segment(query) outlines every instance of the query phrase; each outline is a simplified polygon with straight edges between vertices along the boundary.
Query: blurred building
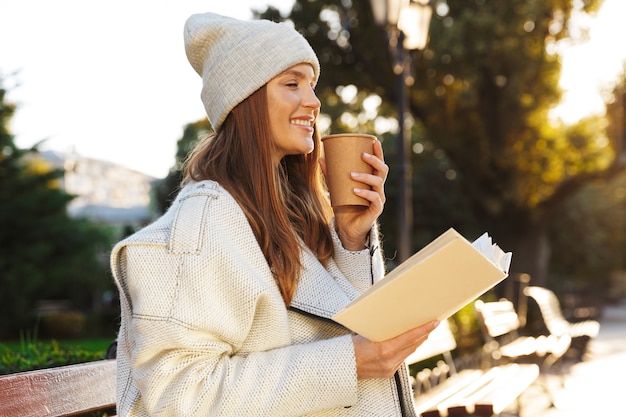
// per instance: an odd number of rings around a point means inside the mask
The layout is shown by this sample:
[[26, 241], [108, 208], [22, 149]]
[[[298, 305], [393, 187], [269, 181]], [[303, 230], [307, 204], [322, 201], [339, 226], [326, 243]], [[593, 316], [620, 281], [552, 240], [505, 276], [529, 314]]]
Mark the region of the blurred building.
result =
[[53, 151], [42, 151], [39, 156], [55, 168], [64, 170], [65, 174], [62, 185], [67, 193], [77, 196], [68, 204], [68, 214], [73, 217], [86, 218], [93, 221], [113, 226], [135, 228], [142, 226], [150, 222], [155, 216], [155, 211], [151, 202], [151, 186], [156, 178], [110, 162], [81, 156], [75, 153], [64, 153]]

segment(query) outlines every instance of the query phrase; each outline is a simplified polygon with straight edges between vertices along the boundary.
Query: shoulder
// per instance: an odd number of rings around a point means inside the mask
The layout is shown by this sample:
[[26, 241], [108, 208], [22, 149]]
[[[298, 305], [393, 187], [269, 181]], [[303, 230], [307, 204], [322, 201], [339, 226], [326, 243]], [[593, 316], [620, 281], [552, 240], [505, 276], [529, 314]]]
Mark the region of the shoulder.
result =
[[[176, 254], [197, 253], [203, 238], [212, 223], [220, 223], [220, 228], [227, 227], [236, 219], [241, 219], [245, 220], [245, 216], [236, 201], [221, 185], [214, 181], [202, 181], [188, 184], [180, 190], [175, 200], [165, 213], [154, 222], [118, 243], [113, 251], [116, 252], [121, 248], [134, 245], [165, 246], [169, 253]], [[227, 213], [229, 222], [224, 214]]]

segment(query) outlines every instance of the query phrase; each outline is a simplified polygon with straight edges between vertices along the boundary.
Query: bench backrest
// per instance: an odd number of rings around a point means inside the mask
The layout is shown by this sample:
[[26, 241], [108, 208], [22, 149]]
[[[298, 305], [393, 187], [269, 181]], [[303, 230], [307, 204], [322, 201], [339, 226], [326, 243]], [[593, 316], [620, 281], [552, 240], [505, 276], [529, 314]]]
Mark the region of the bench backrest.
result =
[[80, 364], [0, 376], [0, 417], [18, 416], [23, 417], [68, 416], [90, 411], [110, 409], [115, 407], [116, 395], [116, 360], [103, 360]]
[[559, 301], [554, 292], [546, 288], [535, 286], [529, 286], [524, 289], [524, 293], [535, 300], [539, 308], [544, 321], [545, 325], [550, 333], [556, 335], [560, 335], [567, 334], [569, 324], [563, 315]]
[[520, 327], [520, 322], [512, 302], [508, 300], [503, 300], [492, 302], [485, 302], [481, 300], [477, 300], [474, 304], [475, 310], [477, 314], [485, 335], [494, 338], [509, 334], [516, 333]]

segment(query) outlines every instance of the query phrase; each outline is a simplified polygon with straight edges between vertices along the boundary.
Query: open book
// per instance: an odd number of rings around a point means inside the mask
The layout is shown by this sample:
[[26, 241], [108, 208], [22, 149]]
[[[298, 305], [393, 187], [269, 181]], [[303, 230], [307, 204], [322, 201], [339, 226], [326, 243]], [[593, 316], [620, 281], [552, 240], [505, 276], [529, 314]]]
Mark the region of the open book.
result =
[[490, 236], [486, 233], [471, 243], [451, 227], [436, 239], [388, 273], [386, 277], [375, 284], [333, 316], [333, 320], [345, 326], [355, 332], [373, 341], [385, 340], [432, 320], [443, 321], [493, 287], [507, 277], [511, 259], [511, 252], [505, 253], [493, 242]]

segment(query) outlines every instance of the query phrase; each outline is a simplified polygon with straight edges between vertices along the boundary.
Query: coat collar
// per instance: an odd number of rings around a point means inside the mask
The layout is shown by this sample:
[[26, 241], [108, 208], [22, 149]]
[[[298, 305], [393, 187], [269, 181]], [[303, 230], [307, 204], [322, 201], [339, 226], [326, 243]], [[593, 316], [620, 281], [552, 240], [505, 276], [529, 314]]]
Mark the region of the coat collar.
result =
[[349, 282], [337, 267], [332, 259], [326, 269], [309, 250], [303, 250], [303, 262], [304, 270], [299, 280], [295, 294], [290, 305], [290, 309], [326, 319], [332, 320], [332, 316], [346, 306], [350, 301], [358, 296], [358, 292]]

